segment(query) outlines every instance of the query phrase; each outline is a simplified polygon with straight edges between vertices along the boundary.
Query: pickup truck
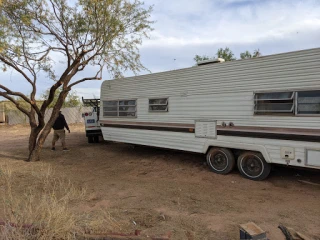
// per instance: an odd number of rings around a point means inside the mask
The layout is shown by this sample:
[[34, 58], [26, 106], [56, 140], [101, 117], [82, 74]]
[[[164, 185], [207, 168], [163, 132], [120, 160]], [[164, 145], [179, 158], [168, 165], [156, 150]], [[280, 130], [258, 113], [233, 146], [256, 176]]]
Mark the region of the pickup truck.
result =
[[82, 98], [83, 104], [84, 106], [88, 107], [92, 107], [92, 109], [93, 110], [82, 113], [82, 116], [84, 119], [85, 126], [86, 136], [88, 139], [88, 143], [98, 143], [100, 138], [101, 135], [102, 137], [102, 134], [99, 121], [100, 103], [100, 99], [86, 99]]

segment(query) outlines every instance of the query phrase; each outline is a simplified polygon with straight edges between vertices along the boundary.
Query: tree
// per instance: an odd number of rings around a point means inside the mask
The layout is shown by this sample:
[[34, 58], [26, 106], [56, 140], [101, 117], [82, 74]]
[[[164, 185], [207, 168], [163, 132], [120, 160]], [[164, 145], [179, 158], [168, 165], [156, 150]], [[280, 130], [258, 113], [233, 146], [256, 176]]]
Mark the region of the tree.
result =
[[254, 58], [257, 57], [261, 57], [262, 55], [259, 49], [255, 49], [257, 50], [254, 50], [253, 56]]
[[259, 49], [256, 50], [255, 49], [253, 55], [248, 51], [245, 52], [240, 54], [240, 58], [243, 59], [248, 59], [252, 58], [261, 57], [262, 55]]
[[[28, 161], [40, 160], [40, 153], [44, 142], [68, 94], [74, 85], [87, 81], [101, 79], [103, 70], [110, 72], [113, 76], [118, 77], [125, 71], [131, 71], [135, 74], [144, 68], [140, 61], [138, 46], [142, 43], [143, 38], [148, 37], [153, 22], [149, 20], [152, 8], [145, 8], [144, 4], [138, 0], [77, 0], [73, 1], [63, 0], [3, 0], [0, 6], [0, 61], [3, 70], [11, 69], [19, 74], [21, 78], [29, 83], [31, 88], [31, 94], [26, 94], [12, 90], [0, 83], [0, 95], [14, 103], [18, 109], [26, 115], [30, 121], [29, 152]], [[49, 89], [49, 94], [39, 107], [35, 98], [39, 81], [43, 81], [44, 75], [53, 81]], [[58, 97], [48, 122], [44, 121], [45, 111], [53, 102], [57, 91], [59, 91]], [[91, 67], [90, 72], [94, 74], [80, 78], [78, 73], [84, 70], [89, 64]], [[63, 65], [59, 67], [61, 73], [55, 72], [53, 68], [56, 64], [53, 58], [58, 56]], [[26, 109], [16, 101], [16, 96], [22, 99], [30, 106]]]
[[219, 48], [217, 51], [216, 55], [218, 58], [222, 58], [226, 61], [232, 61], [237, 59], [234, 56], [233, 52], [227, 47], [226, 46], [223, 50], [223, 48]]
[[205, 55], [201, 56], [199, 55], [195, 55], [194, 60], [195, 62], [199, 62], [207, 60], [210, 60], [211, 58]]
[[244, 51], [246, 52], [240, 54], [240, 58], [243, 59], [248, 59], [252, 58], [252, 54], [248, 51]]
[[[76, 93], [76, 91], [70, 91], [67, 96], [64, 102], [63, 103], [62, 107], [77, 107], [81, 105], [81, 101], [79, 97]], [[60, 88], [55, 91], [53, 100], [49, 106], [47, 107], [49, 108], [53, 108], [56, 104], [58, 100], [60, 94], [62, 90], [61, 88]], [[41, 98], [43, 99], [47, 99], [50, 93], [50, 91], [48, 90], [43, 93]]]
[[[223, 48], [219, 48], [217, 51], [216, 55], [218, 58], [222, 58], [226, 61], [231, 61], [236, 60], [232, 51], [227, 47]], [[248, 59], [252, 58], [261, 57], [262, 55], [259, 49], [256, 49], [252, 55], [248, 50], [242, 53], [240, 53], [240, 59]], [[196, 62], [213, 59], [215, 57], [210, 57], [205, 55], [201, 56], [199, 55], [195, 55], [194, 60]]]
[[[232, 51], [227, 47], [223, 48], [219, 48], [217, 51], [216, 56], [218, 58], [222, 58], [226, 61], [229, 61], [236, 60]], [[201, 56], [199, 55], [195, 55], [194, 60], [196, 62], [198, 62], [208, 60], [214, 59], [214, 57], [210, 57], [205, 55]]]

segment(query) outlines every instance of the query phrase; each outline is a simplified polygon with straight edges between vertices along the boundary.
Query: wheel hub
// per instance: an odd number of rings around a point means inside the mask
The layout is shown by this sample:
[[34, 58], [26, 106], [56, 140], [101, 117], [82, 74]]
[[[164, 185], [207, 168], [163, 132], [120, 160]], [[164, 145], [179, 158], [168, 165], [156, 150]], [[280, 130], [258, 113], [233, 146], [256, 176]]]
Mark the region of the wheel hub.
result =
[[242, 164], [243, 168], [244, 171], [250, 176], [255, 177], [260, 175], [262, 171], [263, 167], [261, 162], [260, 159], [255, 156], [251, 156], [244, 159]]
[[225, 169], [226, 165], [227, 167], [228, 162], [227, 158], [221, 153], [219, 153], [215, 155], [212, 160], [212, 164], [216, 169], [221, 170]]

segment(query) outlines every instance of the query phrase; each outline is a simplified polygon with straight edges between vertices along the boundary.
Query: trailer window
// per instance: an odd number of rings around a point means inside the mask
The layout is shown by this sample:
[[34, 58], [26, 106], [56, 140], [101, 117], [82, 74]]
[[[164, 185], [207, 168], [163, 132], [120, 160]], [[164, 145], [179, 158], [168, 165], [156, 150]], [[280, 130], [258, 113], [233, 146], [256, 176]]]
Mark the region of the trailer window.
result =
[[294, 92], [270, 92], [268, 93], [256, 93], [255, 96], [255, 104], [254, 113], [257, 114], [282, 114], [286, 113], [293, 114], [294, 112]]
[[168, 110], [168, 98], [161, 98], [157, 99], [149, 99], [149, 111], [156, 112], [154, 111], [167, 112]]
[[103, 116], [108, 117], [135, 117], [136, 115], [136, 100], [118, 100], [116, 101], [103, 101]]
[[118, 104], [118, 111], [119, 117], [135, 117], [136, 115], [136, 100], [120, 100]]
[[320, 91], [318, 90], [316, 91], [301, 91], [297, 92], [297, 114], [320, 114]]

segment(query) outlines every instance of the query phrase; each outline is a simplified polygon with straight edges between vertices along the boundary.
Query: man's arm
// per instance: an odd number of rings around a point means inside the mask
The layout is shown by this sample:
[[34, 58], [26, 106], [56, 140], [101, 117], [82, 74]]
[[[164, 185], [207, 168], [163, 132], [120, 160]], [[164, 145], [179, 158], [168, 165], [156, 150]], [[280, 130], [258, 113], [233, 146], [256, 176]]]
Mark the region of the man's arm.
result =
[[70, 134], [70, 130], [64, 116], [63, 115], [64, 125], [64, 126], [68, 131]]

